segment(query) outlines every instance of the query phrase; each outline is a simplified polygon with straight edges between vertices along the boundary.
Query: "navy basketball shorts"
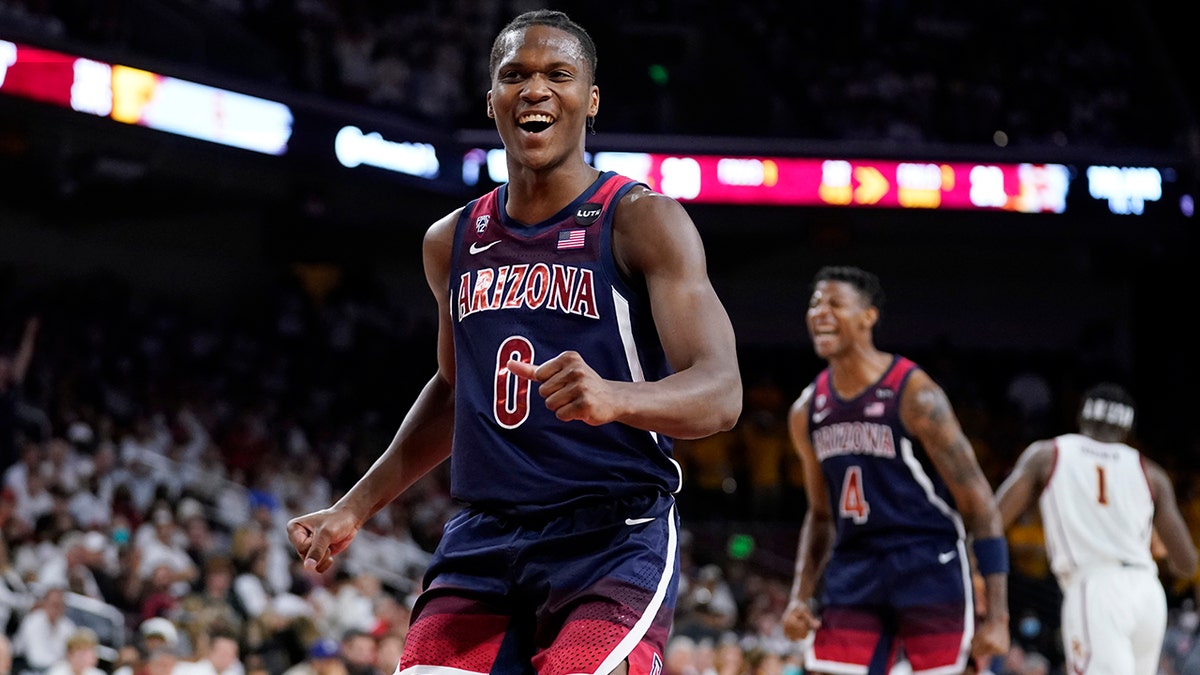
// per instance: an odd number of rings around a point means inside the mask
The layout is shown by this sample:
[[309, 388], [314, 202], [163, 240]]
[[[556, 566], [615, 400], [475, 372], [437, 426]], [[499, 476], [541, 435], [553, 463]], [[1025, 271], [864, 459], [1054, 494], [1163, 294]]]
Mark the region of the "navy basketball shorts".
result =
[[967, 664], [975, 626], [973, 588], [965, 544], [951, 540], [941, 545], [925, 543], [902, 547], [886, 552], [835, 552], [826, 568], [820, 617], [822, 622], [805, 654], [806, 668], [813, 671], [863, 675], [888, 672], [902, 648], [913, 673], [962, 673]]
[[397, 675], [447, 675], [477, 673], [501, 675], [606, 675], [627, 660], [630, 675], [661, 675], [662, 655], [673, 617], [679, 583], [678, 516], [672, 495], [656, 495], [585, 507], [547, 517], [503, 516], [466, 508], [447, 523], [424, 580], [425, 589], [417, 599]]

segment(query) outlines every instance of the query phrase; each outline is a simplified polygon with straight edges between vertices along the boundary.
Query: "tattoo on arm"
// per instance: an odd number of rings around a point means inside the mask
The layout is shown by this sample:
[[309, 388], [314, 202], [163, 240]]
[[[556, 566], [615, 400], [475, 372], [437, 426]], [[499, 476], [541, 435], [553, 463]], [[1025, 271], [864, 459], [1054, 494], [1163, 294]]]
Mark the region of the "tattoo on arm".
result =
[[931, 384], [916, 391], [914, 411], [917, 419], [917, 431], [928, 452], [939, 456], [938, 464], [944, 468], [945, 480], [965, 485], [976, 481], [980, 475], [972, 446], [961, 429], [948, 398], [940, 387]]

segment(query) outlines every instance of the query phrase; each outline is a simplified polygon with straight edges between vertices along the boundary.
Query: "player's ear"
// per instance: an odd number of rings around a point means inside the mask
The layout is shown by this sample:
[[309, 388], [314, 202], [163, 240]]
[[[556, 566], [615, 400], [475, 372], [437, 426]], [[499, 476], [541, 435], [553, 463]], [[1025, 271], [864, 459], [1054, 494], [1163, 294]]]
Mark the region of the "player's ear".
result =
[[863, 317], [868, 329], [870, 329], [874, 327], [878, 321], [879, 317], [879, 311], [877, 307], [871, 306], [865, 309], [863, 313]]
[[594, 117], [598, 114], [599, 100], [599, 91], [598, 86], [592, 85], [590, 93], [590, 101], [588, 111], [588, 117]]
[[486, 95], [486, 106], [487, 114], [488, 118], [495, 119], [495, 114], [494, 109], [492, 103], [492, 92], [493, 91], [489, 90]]

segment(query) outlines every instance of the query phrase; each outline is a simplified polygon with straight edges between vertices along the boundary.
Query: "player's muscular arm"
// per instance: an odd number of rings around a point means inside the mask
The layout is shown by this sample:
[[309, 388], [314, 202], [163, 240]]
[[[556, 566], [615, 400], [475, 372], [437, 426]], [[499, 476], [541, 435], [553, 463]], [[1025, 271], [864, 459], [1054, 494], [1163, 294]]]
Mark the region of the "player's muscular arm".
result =
[[674, 374], [657, 382], [633, 383], [623, 392], [628, 406], [620, 420], [640, 428], [653, 429], [678, 438], [698, 438], [732, 427], [741, 412], [742, 386], [736, 355], [735, 337], [731, 322], [708, 277], [704, 247], [696, 227], [682, 206], [675, 200], [640, 187], [632, 190], [618, 205], [614, 221], [614, 254], [623, 273], [634, 279], [643, 278], [648, 290], [656, 326]]
[[392, 441], [382, 455], [343, 499], [358, 513], [369, 517], [398, 496], [418, 479], [449, 456], [453, 423], [455, 363], [448, 289], [454, 227], [460, 210], [456, 210], [429, 227], [423, 243], [423, 261], [427, 282], [438, 304], [437, 371], [424, 388], [405, 417]]
[[1054, 454], [1054, 443], [1048, 439], [1035, 442], [1026, 448], [1019, 458], [1015, 467], [996, 492], [996, 498], [1001, 515], [1002, 527], [1006, 530], [1024, 513], [1033, 507], [1046, 482], [1053, 464]]
[[1150, 484], [1154, 500], [1155, 512], [1153, 524], [1167, 552], [1166, 562], [1171, 573], [1179, 579], [1191, 579], [1196, 572], [1198, 561], [1197, 550], [1187, 525], [1179, 509], [1173, 485], [1170, 476], [1160, 465], [1147, 458], [1144, 461], [1147, 478]]
[[[958, 510], [975, 542], [999, 539], [1002, 543], [1004, 536], [999, 512], [990, 486], [943, 390], [924, 371], [915, 371], [911, 377], [901, 400], [901, 415], [903, 423], [922, 444], [953, 496]], [[972, 656], [981, 659], [1007, 652], [1010, 642], [1008, 626], [1007, 576], [1002, 570], [984, 574], [986, 598], [986, 613], [972, 640]], [[1003, 552], [1003, 564], [1007, 566], [1007, 553]], [[989, 561], [993, 566], [1000, 561]]]
[[902, 421], [912, 434], [922, 443], [942, 478], [953, 495], [970, 533], [978, 539], [1004, 535], [991, 488], [979, 465], [971, 445], [962, 430], [949, 400], [942, 389], [923, 371], [913, 373], [903, 395], [901, 406]]
[[456, 211], [434, 224], [427, 233], [424, 244], [424, 261], [427, 280], [439, 305], [438, 354], [438, 371], [428, 382], [406, 415], [392, 441], [370, 468], [338, 502], [328, 508], [294, 518], [287, 525], [289, 539], [307, 566], [323, 573], [332, 566], [334, 557], [349, 546], [364, 523], [422, 476], [449, 456], [454, 412], [454, 354], [447, 294], [451, 244]]
[[835, 531], [826, 483], [808, 433], [808, 414], [812, 391], [811, 385], [801, 395], [793, 405], [789, 413], [789, 432], [794, 449], [801, 460], [804, 473], [804, 481], [810, 504], [802, 525], [795, 565], [794, 578], [788, 605], [783, 618], [783, 629], [789, 639], [797, 640], [804, 639], [810, 631], [819, 627], [820, 623], [810, 604], [831, 554]]

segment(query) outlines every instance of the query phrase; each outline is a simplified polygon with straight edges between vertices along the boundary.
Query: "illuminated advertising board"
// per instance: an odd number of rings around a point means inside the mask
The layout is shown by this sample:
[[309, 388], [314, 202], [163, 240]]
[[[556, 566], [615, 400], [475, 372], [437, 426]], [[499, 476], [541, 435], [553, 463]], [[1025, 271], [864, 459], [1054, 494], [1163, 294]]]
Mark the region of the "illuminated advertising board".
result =
[[[1060, 163], [947, 162], [677, 154], [595, 151], [588, 159], [597, 169], [615, 171], [642, 181], [653, 189], [684, 202], [720, 204], [997, 211], [1019, 213], [1066, 213], [1070, 204], [1086, 197], [1115, 215], [1141, 215], [1148, 204], [1164, 201], [1175, 178], [1175, 171], [1149, 167], [1088, 166], [1081, 171]], [[496, 184], [507, 180], [504, 150], [473, 148], [463, 154], [463, 178], [469, 185], [486, 178]], [[1177, 195], [1175, 207], [1185, 217], [1192, 217], [1192, 196], [1185, 193]], [[1072, 192], [1080, 180], [1087, 189]]]
[[[505, 156], [496, 139], [474, 141], [425, 128], [381, 111], [346, 105], [289, 104], [130, 67], [0, 40], [0, 93], [125, 123], [284, 158], [292, 168], [329, 167], [390, 180], [399, 175], [431, 190], [468, 197], [507, 179]], [[595, 150], [586, 157], [597, 169], [618, 171], [680, 201], [706, 204], [981, 211], [1054, 214], [1075, 212], [1141, 215], [1149, 209], [1172, 210], [1188, 218], [1194, 214], [1191, 187], [1181, 184], [1174, 170], [1166, 166], [967, 161], [942, 161], [814, 156], [722, 155], [702, 152], [620, 152], [603, 149], [604, 138], [588, 139]], [[650, 135], [631, 147], [655, 148], [656, 139]]]
[[79, 112], [105, 117], [127, 124], [136, 125], [275, 156], [285, 154], [291, 133], [293, 115], [288, 106], [282, 103], [121, 65], [111, 64], [0, 40], [0, 92], [72, 109]]

